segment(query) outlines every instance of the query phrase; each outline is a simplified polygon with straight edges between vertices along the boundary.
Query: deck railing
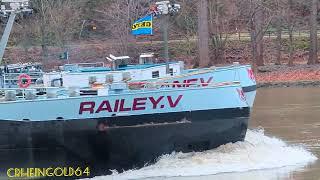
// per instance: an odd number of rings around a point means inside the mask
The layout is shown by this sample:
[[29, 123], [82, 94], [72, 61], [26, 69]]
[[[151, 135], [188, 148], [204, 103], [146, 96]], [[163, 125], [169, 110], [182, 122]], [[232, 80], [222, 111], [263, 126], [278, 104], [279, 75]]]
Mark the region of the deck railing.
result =
[[[3, 73], [1, 76], [0, 83], [0, 87], [5, 88], [14, 88], [18, 87], [18, 83], [19, 77], [22, 73]], [[44, 73], [42, 72], [30, 72], [26, 73], [23, 73], [29, 75], [31, 80], [31, 85], [35, 85], [37, 81], [37, 80], [41, 79]]]
[[[117, 89], [112, 89], [106, 84], [101, 86], [97, 86], [94, 88], [83, 88], [83, 89], [72, 87], [68, 88], [50, 87], [34, 87], [25, 89], [19, 88], [0, 88], [0, 100], [3, 101], [30, 100], [37, 99], [42, 99], [64, 97], [87, 96], [95, 96], [99, 95], [99, 91], [107, 90], [113, 90], [117, 91]], [[122, 90], [129, 91], [127, 92], [138, 90], [158, 90], [166, 88], [183, 88], [181, 89], [190, 88], [196, 88], [215, 87], [219, 87], [235, 85], [239, 85], [240, 82], [235, 81], [233, 82], [211, 83], [174, 83], [152, 82], [140, 82], [126, 83], [126, 89], [119, 89]], [[104, 94], [108, 95], [109, 93]]]

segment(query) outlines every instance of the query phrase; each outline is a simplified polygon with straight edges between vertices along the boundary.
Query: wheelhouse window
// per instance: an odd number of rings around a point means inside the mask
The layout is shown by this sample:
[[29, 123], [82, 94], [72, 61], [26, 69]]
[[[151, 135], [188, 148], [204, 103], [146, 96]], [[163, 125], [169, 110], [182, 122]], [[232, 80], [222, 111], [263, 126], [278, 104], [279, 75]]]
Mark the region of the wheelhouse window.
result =
[[172, 77], [174, 75], [173, 72], [173, 68], [171, 68], [169, 69], [169, 73]]
[[152, 78], [159, 78], [159, 71], [153, 71], [152, 74]]

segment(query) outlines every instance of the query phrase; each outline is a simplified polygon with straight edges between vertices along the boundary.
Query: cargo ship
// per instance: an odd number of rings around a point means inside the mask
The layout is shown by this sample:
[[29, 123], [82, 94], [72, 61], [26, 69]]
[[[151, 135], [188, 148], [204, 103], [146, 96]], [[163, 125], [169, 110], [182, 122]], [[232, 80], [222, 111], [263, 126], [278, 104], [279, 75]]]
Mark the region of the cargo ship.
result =
[[[109, 169], [115, 169], [119, 171], [142, 167], [147, 164], [155, 162], [159, 156], [175, 151], [182, 152], [203, 151], [218, 147], [223, 144], [241, 141], [245, 138], [250, 112], [251, 100], [245, 96], [247, 92], [255, 92], [255, 83], [250, 66], [242, 66], [236, 65], [219, 68], [185, 70], [182, 62], [174, 62], [163, 64], [152, 64], [141, 58], [139, 65], [131, 65], [127, 63], [128, 57], [120, 57], [110, 56], [113, 66], [109, 68], [101, 67], [89, 67], [83, 68], [76, 65], [66, 65], [63, 72], [43, 74], [43, 80], [45, 92], [40, 94], [38, 90], [30, 88], [30, 84], [38, 79], [25, 74], [18, 74], [18, 79], [10, 78], [10, 84], [17, 85], [21, 88], [12, 88], [6, 86], [8, 78], [4, 76], [0, 95], [4, 95], [0, 100], [0, 160], [2, 169], [15, 168], [85, 167], [91, 167], [91, 176], [107, 174]], [[0, 56], [2, 58], [17, 12], [30, 12], [27, 1], [8, 1], [12, 9], [7, 11], [5, 5], [1, 10], [4, 14], [11, 12], [1, 43]], [[133, 83], [139, 84], [140, 87], [132, 88]], [[3, 73], [8, 73], [6, 66]], [[143, 58], [151, 58], [145, 54]], [[78, 176], [68, 178], [80, 178]]]
[[[219, 84], [210, 83], [204, 86], [200, 83], [193, 83], [181, 88], [163, 88], [158, 85], [146, 86], [142, 89], [132, 90], [129, 83], [121, 82], [113, 82], [103, 88], [95, 89], [97, 95], [90, 95], [82, 94], [78, 89], [70, 88], [48, 88], [45, 95], [37, 95], [34, 89], [2, 89], [5, 95], [0, 101], [0, 160], [2, 168], [23, 167], [90, 167], [93, 175], [108, 174], [108, 169], [124, 170], [142, 167], [147, 164], [155, 162], [159, 156], [174, 152], [180, 152], [203, 151], [217, 147], [223, 144], [244, 140], [248, 124], [250, 109], [239, 82], [235, 82]], [[22, 98], [16, 94], [23, 94]]]
[[[254, 103], [257, 88], [254, 74], [250, 65], [240, 65], [238, 62], [228, 66], [206, 68], [190, 69], [185, 69], [184, 61], [174, 61], [167, 63], [158, 63], [154, 58], [153, 53], [142, 53], [139, 58], [139, 64], [132, 64], [129, 56], [124, 56], [118, 57], [111, 55], [107, 59], [112, 63], [111, 67], [106, 67], [103, 62], [95, 63], [67, 64], [61, 67], [62, 72], [56, 72], [44, 73], [43, 78], [44, 86], [49, 87], [78, 87], [83, 88], [90, 87], [94, 84], [103, 84], [108, 80], [110, 76], [116, 81], [121, 81], [125, 75], [129, 82], [146, 82], [150, 81], [182, 83], [217, 83], [234, 81], [238, 81], [240, 82], [249, 105], [252, 107]], [[179, 85], [174, 85], [171, 87], [179, 88]]]

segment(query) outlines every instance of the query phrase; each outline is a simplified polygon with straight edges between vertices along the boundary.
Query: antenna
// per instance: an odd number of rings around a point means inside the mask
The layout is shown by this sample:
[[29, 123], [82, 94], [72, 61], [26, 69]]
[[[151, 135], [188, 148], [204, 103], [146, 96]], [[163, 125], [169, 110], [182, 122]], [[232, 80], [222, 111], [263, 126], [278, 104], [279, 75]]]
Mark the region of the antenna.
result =
[[29, 4], [29, 0], [2, 0], [0, 6], [0, 15], [4, 16], [5, 17], [9, 16], [9, 18], [3, 34], [0, 43], [0, 64], [1, 64], [6, 46], [15, 20], [16, 14], [23, 12], [30, 12], [33, 10], [28, 8]]

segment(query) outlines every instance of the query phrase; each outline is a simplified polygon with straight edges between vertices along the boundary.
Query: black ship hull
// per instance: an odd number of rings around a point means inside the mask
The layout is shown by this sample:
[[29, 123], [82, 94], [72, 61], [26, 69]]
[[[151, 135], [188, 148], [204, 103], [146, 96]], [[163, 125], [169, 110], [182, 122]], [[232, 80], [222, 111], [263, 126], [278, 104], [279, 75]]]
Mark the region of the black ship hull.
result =
[[147, 163], [153, 163], [160, 155], [173, 153], [173, 151], [180, 152], [202, 151], [215, 148], [226, 143], [235, 142], [244, 140], [247, 129], [250, 109], [248, 108], [238, 108], [236, 109], [210, 110], [159, 114], [105, 118], [107, 119], [58, 120], [42, 122], [20, 121], [0, 121], [0, 156], [1, 168], [24, 168], [38, 167], [42, 168], [53, 167], [90, 167], [92, 176], [99, 175], [108, 174], [108, 169], [127, 170], [127, 169], [143, 167]]

